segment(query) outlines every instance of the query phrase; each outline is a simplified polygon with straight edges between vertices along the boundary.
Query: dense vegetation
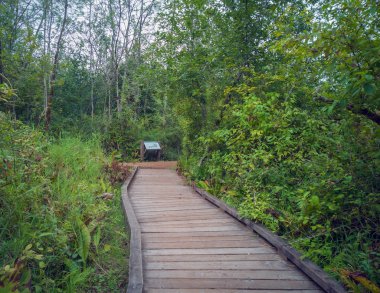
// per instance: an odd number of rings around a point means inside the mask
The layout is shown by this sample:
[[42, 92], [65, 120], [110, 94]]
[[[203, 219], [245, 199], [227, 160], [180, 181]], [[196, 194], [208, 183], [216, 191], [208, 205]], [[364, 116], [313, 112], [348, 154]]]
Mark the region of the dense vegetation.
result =
[[[102, 172], [107, 162], [96, 138], [84, 142], [76, 138], [63, 139], [55, 143], [49, 142], [43, 134], [1, 114], [0, 118], [1, 174], [0, 185], [1, 189], [0, 216], [1, 235], [0, 250], [2, 266], [0, 273], [1, 292], [20, 291], [32, 289], [36, 292], [72, 292], [96, 290], [102, 292], [109, 290], [118, 291], [120, 286], [125, 286], [127, 274], [127, 236], [125, 232], [124, 220], [120, 207], [120, 194], [118, 186], [112, 187], [106, 174]], [[116, 199], [106, 201], [101, 197], [104, 192], [115, 192]]]
[[[80, 0], [40, 1], [6, 0], [0, 3], [0, 104], [1, 116], [0, 153], [1, 233], [0, 284], [11, 281], [9, 269], [15, 268], [25, 287], [86, 290], [104, 285], [116, 288], [120, 278], [107, 284], [91, 276], [98, 267], [105, 268], [101, 277], [110, 273], [108, 263], [124, 250], [105, 254], [105, 250], [121, 248], [125, 235], [108, 235], [103, 225], [113, 225], [121, 231], [121, 215], [117, 210], [118, 201], [106, 202], [97, 199], [98, 194], [118, 188], [109, 186], [101, 170], [108, 155], [117, 160], [137, 159], [140, 139], [159, 140], [165, 146], [165, 159], [179, 159], [180, 168], [185, 175], [238, 209], [241, 214], [262, 223], [283, 237], [354, 292], [379, 291], [380, 250], [380, 72], [379, 3], [375, 0], [254, 1], [240, 0], [188, 0], [148, 1], [126, 0], [84, 1]], [[87, 255], [82, 252], [83, 233], [92, 237]]]

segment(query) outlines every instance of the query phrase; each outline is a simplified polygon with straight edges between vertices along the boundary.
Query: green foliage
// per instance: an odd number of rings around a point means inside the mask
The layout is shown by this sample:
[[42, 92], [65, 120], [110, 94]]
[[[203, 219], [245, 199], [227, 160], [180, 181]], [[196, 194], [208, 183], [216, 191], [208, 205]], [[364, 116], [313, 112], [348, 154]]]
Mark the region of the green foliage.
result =
[[15, 95], [15, 91], [8, 85], [4, 83], [5, 84], [0, 84], [0, 102], [9, 102], [11, 98]]
[[77, 217], [75, 221], [74, 226], [75, 233], [77, 236], [77, 241], [78, 253], [81, 258], [83, 263], [86, 264], [89, 252], [91, 240], [91, 237], [90, 232], [87, 226]]
[[[55, 142], [49, 142], [41, 133], [30, 128], [1, 114], [0, 119], [1, 146], [0, 185], [2, 195], [0, 205], [2, 211], [0, 222], [2, 227], [0, 249], [1, 260], [0, 287], [6, 286], [20, 290], [68, 292], [86, 291], [96, 287], [101, 291], [109, 285], [115, 292], [126, 275], [126, 256], [127, 250], [123, 243], [128, 239], [124, 232], [123, 214], [120, 209], [120, 203], [117, 199], [120, 195], [118, 186], [113, 190], [102, 171], [107, 161], [102, 152], [96, 137], [86, 142], [76, 138], [65, 138]], [[97, 283], [93, 277], [99, 275], [108, 276], [115, 275], [110, 283]], [[100, 199], [103, 192], [115, 192], [115, 197], [112, 202]], [[118, 247], [117, 259], [109, 255], [111, 247]], [[107, 266], [111, 259], [115, 267]]]
[[101, 135], [103, 149], [108, 153], [113, 155], [113, 157], [119, 160], [137, 160], [140, 156], [140, 144], [141, 140], [151, 140], [160, 142], [163, 148], [163, 154], [162, 159], [175, 159], [178, 157], [181, 140], [179, 127], [175, 125], [175, 119], [167, 115], [163, 117], [160, 113], [156, 113], [139, 118], [130, 111], [126, 110], [119, 113], [109, 121], [106, 120], [100, 127], [102, 130], [102, 137]]
[[137, 159], [139, 156], [139, 147], [138, 134], [139, 126], [137, 121], [133, 117], [131, 112], [124, 111], [126, 112], [121, 113], [108, 122], [105, 123], [104, 130], [102, 138], [102, 145], [106, 152], [111, 153], [115, 151], [118, 159], [124, 158]]
[[[263, 223], [287, 239], [307, 256], [341, 279], [349, 289], [357, 292], [374, 289], [379, 281], [379, 178], [380, 48], [378, 0], [263, 1], [169, 0], [138, 5], [110, 1], [107, 6], [96, 3], [71, 3], [74, 13], [70, 17], [70, 29], [78, 39], [74, 46], [66, 35], [59, 56], [60, 60], [54, 87], [51, 134], [57, 141], [1, 114], [0, 119], [0, 188], [4, 196], [0, 198], [0, 208], [5, 211], [0, 217], [0, 245], [1, 265], [0, 282], [14, 289], [29, 289], [29, 278], [37, 292], [48, 288], [57, 291], [117, 291], [123, 274], [124, 243], [123, 224], [116, 201], [104, 202], [96, 196], [112, 189], [101, 172], [105, 160], [98, 144], [116, 160], [138, 160], [140, 140], [158, 140], [164, 146], [164, 159], [175, 159], [181, 154], [182, 172], [203, 187], [237, 208], [242, 215]], [[54, 37], [60, 27], [62, 4], [50, 5], [45, 1], [5, 1], [0, 7], [0, 60], [0, 109], [32, 125], [41, 125], [47, 107], [42, 104], [48, 93], [54, 46]], [[126, 174], [115, 160], [105, 168], [113, 183], [123, 179]], [[20, 264], [16, 260], [30, 244], [43, 259], [27, 258]], [[150, 30], [136, 19], [149, 23], [151, 11], [155, 18]], [[65, 138], [80, 135], [88, 140]], [[154, 37], [144, 35], [156, 28]], [[93, 11], [91, 20], [87, 20], [88, 11]], [[140, 18], [137, 7], [145, 11]], [[122, 21], [132, 20], [129, 26]]]
[[[187, 99], [183, 97], [179, 121], [184, 133], [184, 149], [180, 164], [184, 173], [201, 186], [219, 196], [229, 204], [237, 208], [241, 215], [260, 222], [287, 239], [308, 257], [342, 280], [350, 290], [357, 291], [373, 288], [370, 282], [379, 283], [379, 198], [380, 188], [378, 175], [380, 170], [378, 118], [379, 110], [379, 50], [378, 9], [376, 1], [348, 1], [289, 2], [284, 1], [260, 12], [259, 16], [253, 15], [251, 9], [255, 4], [240, 7], [238, 3], [226, 3], [224, 11], [233, 23], [231, 27], [238, 26], [244, 33], [244, 13], [250, 14], [252, 19], [277, 19], [270, 25], [264, 22], [264, 29], [250, 41], [258, 43], [248, 45], [250, 54], [243, 48], [249, 41], [239, 44], [230, 41], [231, 47], [222, 51], [234, 60], [227, 67], [237, 73], [237, 79], [230, 81], [219, 81], [218, 86], [224, 86], [224, 93], [206, 101], [216, 115], [208, 117], [208, 125], [200, 128], [193, 127], [197, 117], [187, 111]], [[242, 34], [228, 35], [228, 40], [233, 40]], [[210, 55], [222, 47], [215, 44]], [[249, 60], [244, 66], [236, 60]], [[218, 25], [218, 18], [213, 18], [213, 24]], [[205, 82], [201, 86], [213, 87]], [[233, 20], [237, 14], [241, 19]]]
[[[378, 153], [379, 139], [375, 125], [364, 118], [359, 119], [348, 112], [337, 112], [332, 116], [339, 120], [331, 122], [331, 113], [317, 107], [311, 107], [312, 101], [307, 104], [299, 105], [295, 97], [277, 93], [264, 93], [259, 96], [245, 91], [244, 86], [232, 89], [242, 96], [242, 103], [233, 103], [227, 107], [223, 123], [219, 129], [199, 138], [193, 156], [183, 160], [182, 166], [188, 170], [194, 179], [207, 180], [221, 197], [236, 207], [241, 215], [260, 222], [285, 237], [296, 240], [292, 242], [294, 246], [303, 251], [305, 255], [335, 274], [348, 267], [363, 272], [373, 280], [379, 282], [373, 272], [379, 269], [379, 253], [373, 243], [378, 243], [377, 233], [379, 218], [379, 183], [377, 178], [380, 168]], [[356, 253], [346, 251], [353, 241], [359, 244], [354, 251], [361, 251], [364, 262], [353, 262]], [[259, 87], [253, 87], [259, 92]]]

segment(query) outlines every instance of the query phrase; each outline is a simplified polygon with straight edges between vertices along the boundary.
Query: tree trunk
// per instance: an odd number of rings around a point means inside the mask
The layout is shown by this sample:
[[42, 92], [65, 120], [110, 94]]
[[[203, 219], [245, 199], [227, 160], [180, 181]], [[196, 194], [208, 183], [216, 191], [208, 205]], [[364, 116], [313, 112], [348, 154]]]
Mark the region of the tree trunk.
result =
[[122, 108], [120, 95], [119, 90], [119, 70], [117, 66], [115, 69], [115, 84], [116, 98], [117, 108], [117, 112], [122, 112]]
[[91, 0], [90, 2], [90, 6], [89, 25], [89, 33], [90, 53], [90, 78], [91, 88], [90, 92], [91, 108], [91, 117], [93, 121], [94, 115], [94, 63], [94, 58], [92, 38], [92, 8], [93, 4]]
[[52, 72], [50, 78], [50, 89], [49, 93], [47, 97], [46, 113], [45, 120], [45, 131], [49, 131], [50, 126], [51, 122], [51, 116], [52, 100], [54, 96], [54, 84], [56, 79], [57, 71], [59, 60], [59, 53], [62, 41], [62, 37], [65, 29], [67, 18], [68, 0], [65, 0], [64, 13], [64, 15], [60, 32], [57, 43], [57, 46], [54, 58], [53, 67]]
[[[46, 60], [44, 60], [43, 69], [43, 100], [44, 102], [43, 113], [46, 113], [47, 103], [48, 89], [48, 85], [47, 68]], [[47, 25], [48, 3], [45, 3], [44, 8], [44, 13], [43, 18], [44, 22], [43, 27], [43, 38], [44, 36], [43, 43], [43, 55], [45, 59], [47, 55]]]

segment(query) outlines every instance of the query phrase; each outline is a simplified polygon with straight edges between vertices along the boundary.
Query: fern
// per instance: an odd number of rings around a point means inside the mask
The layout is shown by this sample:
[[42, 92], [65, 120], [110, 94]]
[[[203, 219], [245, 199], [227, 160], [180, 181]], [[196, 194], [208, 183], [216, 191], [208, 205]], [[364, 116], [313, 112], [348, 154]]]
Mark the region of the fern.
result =
[[98, 247], [100, 242], [101, 234], [101, 230], [99, 226], [96, 229], [96, 231], [94, 235], [93, 236], [93, 243], [95, 248], [96, 254], [98, 251]]
[[78, 234], [77, 235], [78, 239], [77, 244], [78, 242], [78, 253], [81, 258], [85, 268], [86, 262], [88, 257], [91, 240], [91, 237], [90, 232], [87, 226], [77, 217], [76, 220], [76, 225]]

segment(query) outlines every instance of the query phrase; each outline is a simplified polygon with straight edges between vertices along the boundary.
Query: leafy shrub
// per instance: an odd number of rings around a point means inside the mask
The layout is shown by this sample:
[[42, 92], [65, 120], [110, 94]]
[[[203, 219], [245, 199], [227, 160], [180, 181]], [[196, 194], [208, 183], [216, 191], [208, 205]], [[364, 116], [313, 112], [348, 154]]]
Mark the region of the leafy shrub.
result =
[[263, 223], [272, 230], [289, 239], [292, 244], [307, 256], [333, 274], [339, 275], [347, 283], [344, 270], [362, 272], [373, 281], [379, 282], [379, 275], [373, 272], [379, 271], [379, 194], [380, 184], [378, 176], [380, 170], [378, 146], [379, 139], [375, 124], [341, 110], [332, 113], [322, 108], [304, 104], [300, 106], [294, 98], [276, 93], [259, 94], [244, 93], [240, 102], [227, 107], [223, 124], [215, 131], [198, 139], [190, 156], [181, 159], [181, 165], [193, 178], [206, 183], [206, 187], [237, 208], [241, 215]]

